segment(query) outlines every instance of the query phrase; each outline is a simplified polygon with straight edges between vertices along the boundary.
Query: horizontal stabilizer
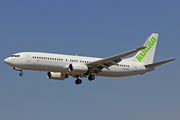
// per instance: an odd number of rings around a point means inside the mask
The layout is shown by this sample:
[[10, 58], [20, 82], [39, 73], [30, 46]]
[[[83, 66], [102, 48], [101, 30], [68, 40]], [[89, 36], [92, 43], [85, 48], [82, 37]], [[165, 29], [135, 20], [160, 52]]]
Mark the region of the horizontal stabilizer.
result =
[[164, 64], [168, 62], [176, 60], [177, 59], [170, 59], [172, 60], [168, 60], [155, 63], [151, 64], [145, 65], [145, 67], [156, 67], [160, 65]]

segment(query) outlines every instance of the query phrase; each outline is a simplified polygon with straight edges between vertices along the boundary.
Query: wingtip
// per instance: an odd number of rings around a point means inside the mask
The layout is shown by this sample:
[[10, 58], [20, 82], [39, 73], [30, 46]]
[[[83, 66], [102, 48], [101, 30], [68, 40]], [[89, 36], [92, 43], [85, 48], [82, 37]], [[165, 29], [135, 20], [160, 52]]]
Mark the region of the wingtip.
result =
[[136, 49], [138, 51], [142, 50], [146, 48], [146, 46], [143, 46]]
[[148, 44], [149, 40], [150, 37], [149, 36], [145, 42], [142, 47], [146, 48]]
[[176, 57], [175, 59], [171, 59], [171, 61], [177, 60]]

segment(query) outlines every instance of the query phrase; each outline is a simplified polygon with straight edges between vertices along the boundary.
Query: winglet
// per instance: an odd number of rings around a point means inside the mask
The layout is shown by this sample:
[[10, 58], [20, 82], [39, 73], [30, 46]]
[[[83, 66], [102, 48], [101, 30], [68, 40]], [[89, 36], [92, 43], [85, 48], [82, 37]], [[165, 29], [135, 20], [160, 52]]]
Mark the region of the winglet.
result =
[[145, 49], [147, 47], [149, 40], [150, 37], [148, 37], [144, 44], [142, 44], [144, 45], [139, 48], [136, 49], [139, 51]]
[[142, 47], [145, 49], [147, 47], [149, 40], [150, 37], [149, 36], [145, 42]]

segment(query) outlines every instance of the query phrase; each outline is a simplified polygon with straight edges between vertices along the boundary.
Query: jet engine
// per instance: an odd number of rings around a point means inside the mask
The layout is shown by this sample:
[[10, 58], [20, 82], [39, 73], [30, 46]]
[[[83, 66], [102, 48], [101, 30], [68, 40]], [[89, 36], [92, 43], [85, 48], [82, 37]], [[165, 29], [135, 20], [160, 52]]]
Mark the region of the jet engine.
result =
[[86, 65], [82, 64], [70, 64], [68, 68], [68, 72], [72, 74], [81, 75], [87, 73], [88, 69], [88, 67]]
[[57, 72], [48, 72], [47, 74], [47, 78], [57, 80], [63, 80], [68, 77], [68, 75], [63, 73]]

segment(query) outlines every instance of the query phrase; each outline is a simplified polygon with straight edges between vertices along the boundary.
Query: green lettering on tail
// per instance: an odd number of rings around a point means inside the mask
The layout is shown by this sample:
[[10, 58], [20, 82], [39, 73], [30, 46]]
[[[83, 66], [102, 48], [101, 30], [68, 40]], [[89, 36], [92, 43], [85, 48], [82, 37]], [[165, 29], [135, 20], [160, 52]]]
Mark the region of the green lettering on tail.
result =
[[157, 40], [157, 38], [156, 40], [153, 36], [149, 41], [147, 47], [144, 49], [136, 56], [137, 60], [141, 62], [151, 48]]
[[139, 55], [135, 57], [138, 59], [141, 63], [141, 60], [144, 58]]

